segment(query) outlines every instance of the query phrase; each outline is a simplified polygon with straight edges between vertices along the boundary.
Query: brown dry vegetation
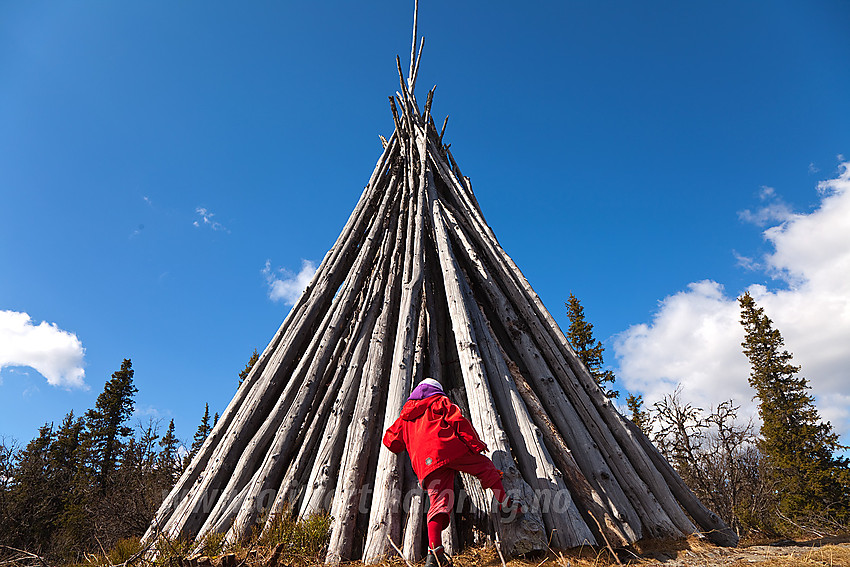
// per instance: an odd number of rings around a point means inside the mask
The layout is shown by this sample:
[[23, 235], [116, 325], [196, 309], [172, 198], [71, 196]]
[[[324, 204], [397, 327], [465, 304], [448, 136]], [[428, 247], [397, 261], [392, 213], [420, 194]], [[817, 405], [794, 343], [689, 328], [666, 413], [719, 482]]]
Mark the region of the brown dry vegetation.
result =
[[[717, 547], [695, 538], [636, 547], [633, 551], [618, 550], [619, 557], [615, 558], [605, 549], [584, 548], [532, 558], [509, 560], [506, 567], [608, 567], [621, 565], [677, 567], [740, 567], [754, 565], [761, 567], [826, 566], [850, 566], [850, 537], [795, 542], [788, 540], [784, 542], [735, 548]], [[281, 542], [274, 545], [262, 545], [258, 543], [252, 546], [185, 558], [167, 553], [154, 564], [144, 560], [126, 561], [140, 549], [137, 542], [126, 541], [106, 555], [90, 556], [77, 566], [105, 567], [121, 565], [147, 567], [158, 565], [169, 565], [177, 567], [322, 567], [321, 554], [314, 549], [309, 553], [294, 550], [291, 542]], [[501, 560], [493, 545], [465, 550], [453, 558], [455, 567], [501, 567]], [[1, 562], [5, 565], [22, 567], [39, 564], [31, 558], [21, 557], [19, 562]], [[402, 559], [395, 557], [383, 562], [379, 567], [408, 567]], [[352, 562], [349, 567], [366, 567], [358, 562]]]

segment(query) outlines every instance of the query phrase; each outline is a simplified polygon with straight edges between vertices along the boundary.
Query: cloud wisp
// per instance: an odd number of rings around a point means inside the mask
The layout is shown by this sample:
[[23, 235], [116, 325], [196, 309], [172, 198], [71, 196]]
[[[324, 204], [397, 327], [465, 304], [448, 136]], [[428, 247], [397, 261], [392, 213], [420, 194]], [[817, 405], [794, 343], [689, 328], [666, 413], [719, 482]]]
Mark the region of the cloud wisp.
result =
[[231, 232], [227, 228], [217, 221], [213, 220], [215, 214], [206, 208], [202, 207], [197, 207], [195, 211], [199, 218], [193, 222], [193, 226], [199, 228], [202, 226], [206, 226], [215, 231], [222, 231], [227, 233]]
[[[746, 288], [765, 312], [785, 339], [785, 348], [794, 355], [794, 363], [801, 366], [800, 375], [808, 379], [823, 419], [831, 421], [845, 443], [850, 437], [850, 382], [846, 380], [850, 359], [850, 245], [850, 162], [841, 164], [838, 177], [818, 183], [820, 205], [810, 213], [794, 213], [777, 205], [772, 192], [766, 191], [764, 209], [740, 215], [748, 221], [777, 223], [764, 229], [762, 235], [772, 250], [749, 267], [764, 272], [782, 284], [773, 290], [757, 283]], [[614, 350], [620, 366], [619, 377], [629, 390], [641, 392], [650, 405], [681, 383], [684, 400], [707, 409], [729, 398], [741, 407], [741, 418], [756, 414], [754, 391], [748, 386], [749, 366], [742, 352], [743, 329], [736, 297], [730, 296], [720, 283], [707, 280], [690, 284], [687, 289], [662, 300], [650, 323], [632, 326], [615, 339]]]
[[0, 368], [19, 366], [32, 368], [44, 376], [50, 385], [68, 388], [88, 388], [85, 383], [84, 358], [85, 351], [79, 338], [73, 333], [59, 329], [55, 324], [45, 322], [35, 325], [28, 313], [0, 310]]
[[270, 262], [268, 259], [262, 271], [267, 283], [269, 298], [273, 301], [279, 301], [287, 305], [294, 305], [311, 281], [317, 269], [313, 262], [302, 259], [302, 268], [297, 274], [283, 268], [272, 270]]

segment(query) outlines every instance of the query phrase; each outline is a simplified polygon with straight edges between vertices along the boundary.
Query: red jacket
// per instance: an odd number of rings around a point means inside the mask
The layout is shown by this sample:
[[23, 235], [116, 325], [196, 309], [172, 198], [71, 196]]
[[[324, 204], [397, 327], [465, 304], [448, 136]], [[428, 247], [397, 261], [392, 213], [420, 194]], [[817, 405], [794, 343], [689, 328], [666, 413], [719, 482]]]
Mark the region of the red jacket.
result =
[[471, 423], [461, 415], [460, 409], [444, 395], [437, 394], [421, 400], [410, 400], [403, 406], [400, 417], [386, 431], [383, 440], [384, 445], [395, 454], [407, 449], [413, 469], [421, 482], [431, 472], [468, 452], [479, 453], [487, 450], [487, 446], [478, 436]]

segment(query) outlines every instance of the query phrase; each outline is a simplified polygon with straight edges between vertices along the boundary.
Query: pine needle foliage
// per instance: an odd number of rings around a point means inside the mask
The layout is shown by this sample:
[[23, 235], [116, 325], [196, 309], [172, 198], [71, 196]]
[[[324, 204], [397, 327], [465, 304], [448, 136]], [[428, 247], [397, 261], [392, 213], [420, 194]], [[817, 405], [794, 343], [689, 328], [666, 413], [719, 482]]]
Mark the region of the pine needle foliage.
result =
[[133, 383], [134, 370], [130, 359], [124, 359], [120, 369], [112, 374], [111, 378], [105, 385], [104, 390], [98, 397], [94, 408], [87, 411], [85, 417], [88, 429], [86, 446], [94, 465], [94, 473], [101, 489], [105, 489], [106, 483], [119, 463], [124, 440], [132, 433], [132, 429], [124, 424], [134, 413], [134, 396], [137, 390]]
[[619, 392], [607, 386], [615, 383], [615, 374], [610, 370], [603, 370], [604, 362], [603, 358], [604, 350], [602, 343], [593, 337], [593, 325], [586, 320], [583, 307], [578, 299], [571, 292], [566, 305], [571, 323], [567, 333], [567, 338], [578, 356], [607, 397], [613, 399], [619, 397]]
[[779, 330], [773, 328], [772, 321], [747, 293], [739, 298], [742, 324], [746, 332], [742, 346], [751, 366], [749, 382], [756, 392], [762, 424], [759, 446], [766, 457], [779, 493], [779, 511], [787, 517], [824, 516], [846, 522], [850, 511], [848, 492], [850, 485], [850, 473], [847, 459], [835, 456], [835, 452], [844, 449], [830, 423], [821, 421], [807, 380], [799, 375], [800, 367], [792, 364], [792, 354], [784, 349], [784, 341]]
[[196, 432], [194, 435], [192, 444], [189, 452], [184, 461], [184, 468], [190, 463], [192, 459], [201, 447], [211, 431], [214, 424], [210, 426], [209, 404], [206, 402], [204, 414]]
[[629, 418], [645, 435], [649, 436], [651, 431], [651, 417], [649, 411], [643, 409], [643, 400], [642, 395], [629, 394], [626, 399], [627, 407], [629, 411]]
[[255, 347], [248, 362], [243, 370], [239, 374], [239, 385], [240, 387], [249, 374], [254, 365], [259, 359], [259, 355]]

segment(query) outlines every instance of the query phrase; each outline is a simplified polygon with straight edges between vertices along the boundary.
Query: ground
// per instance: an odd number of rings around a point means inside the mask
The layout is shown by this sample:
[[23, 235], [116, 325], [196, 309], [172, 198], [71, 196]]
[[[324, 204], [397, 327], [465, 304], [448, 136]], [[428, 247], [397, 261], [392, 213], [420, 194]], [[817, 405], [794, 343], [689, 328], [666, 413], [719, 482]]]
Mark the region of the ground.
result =
[[[850, 566], [850, 537], [795, 542], [788, 540], [779, 543], [732, 548], [720, 548], [694, 539], [640, 550], [640, 556], [622, 550], [618, 552], [620, 564], [644, 567], [654, 566], [667, 567], [739, 567], [755, 565], [759, 567], [828, 566]], [[550, 554], [544, 557], [507, 561], [507, 567], [609, 567], [618, 565], [617, 560], [606, 550], [583, 549], [565, 553]], [[256, 549], [247, 557], [241, 555], [216, 558], [197, 558], [183, 563], [188, 567], [236, 567], [240, 565], [270, 567], [319, 567], [314, 561], [276, 560], [273, 549]], [[501, 560], [493, 546], [468, 550], [454, 557], [454, 567], [501, 567]], [[409, 567], [397, 557], [383, 563], [382, 567]], [[363, 567], [358, 563], [353, 563], [350, 567]], [[421, 563], [412, 567], [422, 567]]]

